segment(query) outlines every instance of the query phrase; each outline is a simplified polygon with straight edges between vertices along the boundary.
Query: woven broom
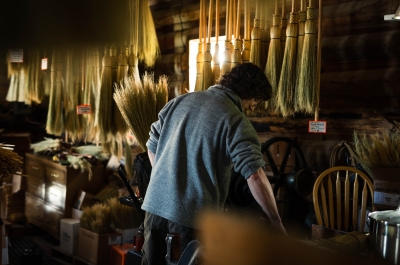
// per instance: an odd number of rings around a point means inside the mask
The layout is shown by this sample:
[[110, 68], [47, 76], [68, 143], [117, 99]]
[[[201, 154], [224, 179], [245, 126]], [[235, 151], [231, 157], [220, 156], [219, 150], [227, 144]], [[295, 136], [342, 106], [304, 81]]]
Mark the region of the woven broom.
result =
[[128, 0], [129, 17], [130, 25], [129, 29], [130, 31], [130, 37], [131, 43], [129, 51], [128, 62], [128, 75], [134, 75], [137, 77], [135, 78], [140, 78], [138, 63], [139, 59], [138, 58], [138, 49], [139, 27], [139, 0]]
[[317, 61], [315, 49], [316, 43], [315, 34], [316, 32], [314, 20], [314, 7], [311, 6], [311, 0], [310, 5], [307, 9], [307, 19], [305, 23], [305, 32], [301, 64], [297, 89], [297, 109], [308, 114], [314, 113], [316, 105], [317, 97], [316, 95], [317, 91], [317, 72], [316, 65]]
[[242, 45], [242, 41], [240, 38], [240, 31], [241, 11], [241, 0], [238, 0], [237, 4], [238, 5], [234, 4], [236, 12], [236, 27], [234, 37], [234, 49], [231, 55], [231, 68], [235, 67], [236, 66], [241, 63], [242, 56], [241, 53]]
[[219, 79], [221, 71], [220, 65], [219, 52], [219, 45], [218, 41], [219, 37], [219, 4], [220, 6], [219, 0], [216, 0], [216, 13], [215, 32], [215, 49], [213, 57], [213, 69], [212, 67], [213, 74], [213, 78], [214, 82]]
[[97, 101], [95, 124], [98, 128], [99, 134], [99, 139], [103, 144], [109, 140], [109, 134], [111, 130], [112, 124], [112, 101], [109, 96], [112, 96], [112, 83], [111, 64], [111, 60], [110, 51], [109, 47], [104, 47], [104, 54], [102, 60], [102, 64], [101, 81], [100, 85], [99, 94]]
[[197, 72], [196, 73], [196, 80], [195, 84], [194, 91], [201, 91], [203, 88], [202, 82], [203, 80], [203, 66], [204, 62], [203, 43], [203, 22], [204, 16], [203, 18], [204, 6], [204, 1], [206, 0], [201, 0], [200, 3], [199, 24], [199, 37], [198, 52], [196, 58], [196, 63], [197, 61], [196, 68]]
[[296, 111], [303, 111], [301, 104], [300, 105], [298, 101], [300, 97], [299, 96], [299, 89], [298, 89], [300, 77], [301, 67], [302, 58], [303, 52], [305, 29], [305, 23], [307, 18], [306, 13], [304, 6], [304, 0], [301, 0], [300, 11], [299, 10], [298, 37], [298, 42], [297, 40], [298, 46], [297, 50], [296, 71], [296, 90], [295, 103], [295, 107]]
[[245, 63], [250, 62], [251, 44], [251, 28], [250, 30], [251, 24], [251, 18], [250, 20], [251, 12], [251, 5], [250, 0], [244, 0], [244, 33], [242, 42], [243, 42], [242, 58], [242, 63]]
[[285, 10], [286, 0], [282, 0], [282, 8], [281, 25], [281, 50], [284, 51], [285, 49], [286, 38], [287, 26], [288, 22], [286, 16]]
[[265, 70], [266, 63], [267, 61], [269, 48], [270, 40], [270, 30], [271, 24], [269, 19], [272, 17], [273, 12], [269, 12], [270, 10], [269, 6], [267, 5], [270, 4], [266, 2], [262, 4], [264, 5], [263, 12], [264, 16], [260, 19], [264, 20], [260, 27], [262, 33], [261, 36], [261, 48], [262, 66], [265, 68], [261, 68]]
[[288, 117], [294, 114], [295, 110], [294, 103], [295, 90], [296, 74], [296, 59], [297, 47], [298, 25], [298, 14], [295, 10], [295, 0], [292, 0], [292, 11], [290, 14], [290, 21], [287, 30], [286, 37], [287, 37], [284, 54], [280, 79], [278, 87], [277, 96], [277, 102], [279, 110], [283, 117]]
[[231, 69], [231, 18], [231, 8], [233, 0], [227, 0], [226, 7], [226, 15], [225, 32], [226, 40], [225, 38], [224, 48], [223, 59], [221, 67], [221, 75], [225, 74], [227, 72]]
[[250, 58], [250, 62], [258, 66], [262, 69], [264, 66], [261, 65], [261, 37], [260, 22], [261, 22], [259, 18], [260, 10], [260, 0], [256, 0], [256, 7], [255, 12], [254, 25], [251, 34], [251, 39]]
[[282, 65], [282, 54], [280, 38], [281, 36], [281, 27], [280, 29], [281, 18], [278, 14], [278, 0], [275, 0], [275, 14], [273, 15], [272, 26], [270, 30], [270, 40], [268, 56], [266, 65], [265, 69], [265, 73], [271, 85], [272, 89], [272, 93], [271, 98], [268, 102], [268, 108], [270, 113], [275, 115], [277, 112], [277, 93]]
[[52, 56], [51, 77], [51, 88], [50, 95], [49, 104], [46, 123], [46, 132], [53, 135], [60, 136], [64, 131], [64, 120], [63, 107], [60, 103], [63, 99], [63, 74], [61, 55], [59, 49], [55, 48]]
[[213, 0], [210, 0], [209, 7], [208, 25], [207, 30], [207, 42], [205, 46], [204, 59], [203, 65], [202, 80], [202, 90], [206, 90], [215, 83], [215, 81], [213, 77], [212, 68], [211, 40], [212, 23], [213, 7]]

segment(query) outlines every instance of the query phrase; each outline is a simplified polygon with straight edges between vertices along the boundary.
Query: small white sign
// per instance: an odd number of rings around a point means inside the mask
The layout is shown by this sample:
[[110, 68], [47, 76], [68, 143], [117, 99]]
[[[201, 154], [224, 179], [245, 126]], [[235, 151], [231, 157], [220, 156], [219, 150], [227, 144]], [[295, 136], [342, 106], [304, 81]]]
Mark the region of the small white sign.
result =
[[326, 133], [326, 121], [309, 121], [308, 132], [315, 133]]
[[41, 62], [41, 70], [47, 70], [48, 68], [48, 59], [47, 58], [43, 58]]
[[10, 62], [13, 63], [22, 63], [23, 61], [23, 49], [11, 49], [9, 52], [10, 58]]
[[374, 203], [377, 204], [392, 206], [398, 206], [399, 203], [399, 199], [397, 194], [393, 194], [380, 192], [374, 191]]
[[76, 108], [78, 116], [79, 115], [86, 114], [90, 114], [92, 113], [91, 109], [91, 105], [87, 104], [82, 104], [84, 105], [78, 105]]

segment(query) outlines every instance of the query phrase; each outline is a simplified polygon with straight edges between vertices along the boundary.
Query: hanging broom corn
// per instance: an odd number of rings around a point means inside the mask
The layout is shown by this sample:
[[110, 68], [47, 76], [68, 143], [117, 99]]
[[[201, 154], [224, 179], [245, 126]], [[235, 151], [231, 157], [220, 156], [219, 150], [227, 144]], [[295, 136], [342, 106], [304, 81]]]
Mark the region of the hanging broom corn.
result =
[[306, 13], [304, 6], [304, 1], [306, 0], [301, 0], [299, 15], [298, 32], [297, 51], [296, 68], [296, 88], [295, 105], [296, 111], [302, 111], [302, 107], [300, 106], [298, 101], [299, 99], [299, 94], [298, 96], [299, 91], [298, 87], [299, 83], [301, 67], [302, 56], [303, 54], [303, 49], [305, 30], [305, 23], [307, 18]]
[[153, 67], [156, 61], [160, 54], [160, 49], [157, 36], [153, 19], [148, 0], [139, 0], [139, 13], [138, 36], [137, 42], [138, 44], [138, 59], [143, 62], [148, 67]]
[[102, 60], [102, 66], [100, 87], [96, 105], [97, 106], [96, 111], [95, 124], [98, 128], [99, 134], [99, 139], [103, 144], [109, 140], [109, 135], [112, 125], [112, 99], [109, 97], [112, 96], [112, 83], [111, 60], [110, 51], [109, 47], [104, 47], [104, 54]]
[[262, 69], [265, 67], [261, 64], [261, 39], [260, 18], [260, 0], [256, 0], [256, 7], [253, 30], [251, 32], [251, 39], [250, 58], [250, 62], [251, 62], [256, 65]]
[[150, 125], [157, 120], [158, 113], [167, 102], [168, 88], [168, 81], [166, 76], [160, 76], [157, 86], [154, 82], [154, 74], [150, 74], [146, 72], [142, 78], [142, 82], [133, 76], [129, 76], [125, 78], [116, 86], [113, 97], [126, 122], [138, 141], [143, 151], [147, 151], [146, 143], [149, 137]]
[[278, 87], [277, 96], [277, 101], [279, 109], [283, 117], [288, 117], [294, 114], [295, 110], [294, 101], [295, 94], [296, 72], [296, 58], [297, 47], [298, 25], [298, 14], [295, 10], [295, 0], [292, 0], [292, 11], [290, 14], [290, 20], [287, 29], [286, 36], [287, 38], [285, 47], [281, 73]]
[[41, 68], [40, 70], [41, 61], [38, 49], [32, 49], [30, 54], [31, 58], [28, 75], [29, 77], [29, 93], [30, 91], [29, 97], [32, 102], [39, 103], [43, 100], [44, 95], [44, 91], [42, 87], [41, 86]]
[[287, 28], [287, 24], [288, 24], [285, 11], [286, 0], [282, 0], [282, 10], [281, 25], [281, 50], [284, 51], [285, 49], [286, 36]]
[[201, 0], [200, 3], [199, 24], [199, 36], [198, 53], [196, 59], [197, 62], [196, 67], [197, 70], [195, 87], [194, 90], [197, 91], [201, 91], [203, 88], [203, 83], [202, 85], [203, 77], [203, 65], [204, 61], [203, 44], [203, 22], [204, 16], [203, 18], [204, 6], [204, 1], [206, 0]]
[[231, 68], [235, 67], [236, 66], [241, 63], [242, 56], [241, 53], [242, 45], [242, 41], [240, 38], [240, 32], [241, 12], [241, 0], [238, 0], [238, 2], [234, 4], [235, 9], [237, 13], [236, 14], [236, 25], [235, 23], [236, 28], [234, 32], [234, 49], [231, 55]]
[[250, 4], [250, 0], [244, 0], [244, 33], [243, 44], [242, 59], [242, 63], [250, 62], [251, 44], [251, 40], [250, 19], [251, 8]]
[[316, 44], [315, 34], [316, 32], [314, 20], [314, 8], [312, 5], [312, 0], [310, 0], [309, 8], [308, 6], [307, 11], [307, 19], [305, 23], [305, 33], [302, 54], [301, 66], [299, 74], [299, 79], [296, 93], [298, 98], [297, 107], [300, 111], [310, 114], [312, 114], [315, 110], [317, 98], [316, 94], [317, 90], [317, 79], [316, 81], [317, 74], [316, 67], [317, 59], [315, 50]]
[[264, 2], [262, 2], [262, 12], [260, 17], [261, 23], [260, 21], [261, 39], [261, 65], [263, 70], [265, 70], [268, 54], [270, 39], [270, 23], [268, 19], [270, 16], [268, 5], [268, 3]]
[[213, 69], [212, 67], [213, 74], [213, 78], [214, 82], [219, 79], [221, 71], [220, 67], [219, 50], [219, 45], [218, 41], [219, 37], [219, 22], [220, 24], [219, 17], [219, 0], [216, 0], [216, 5], [215, 3], [216, 9], [216, 13], [215, 32], [215, 51], [213, 57]]
[[233, 0], [227, 0], [226, 7], [226, 14], [225, 35], [226, 37], [224, 45], [225, 47], [223, 55], [223, 59], [221, 69], [221, 75], [225, 74], [227, 72], [231, 69], [231, 18], [231, 8]]
[[52, 56], [51, 77], [51, 87], [49, 103], [47, 118], [46, 123], [46, 132], [53, 135], [60, 136], [64, 131], [64, 123], [63, 104], [60, 104], [60, 101], [63, 101], [63, 93], [64, 89], [63, 84], [63, 76], [62, 61], [60, 51], [55, 48]]
[[215, 84], [215, 81], [213, 77], [212, 68], [211, 61], [212, 63], [211, 44], [211, 36], [212, 26], [213, 4], [213, 0], [210, 0], [209, 5], [208, 27], [207, 28], [207, 40], [205, 48], [204, 57], [203, 67], [202, 82], [202, 90], [206, 90], [211, 86]]
[[64, 87], [65, 91], [63, 105], [64, 105], [65, 119], [65, 131], [67, 134], [69, 139], [73, 141], [75, 140], [75, 133], [77, 121], [77, 116], [75, 108], [78, 104], [78, 93], [75, 86], [76, 76], [78, 74], [76, 61], [78, 56], [76, 56], [76, 50], [73, 48], [67, 48], [65, 58], [66, 63], [65, 64], [65, 85]]
[[129, 12], [129, 23], [130, 37], [131, 43], [129, 52], [128, 63], [129, 67], [128, 68], [128, 75], [134, 75], [137, 77], [135, 78], [140, 78], [139, 70], [138, 65], [138, 52], [139, 24], [139, 0], [130, 0], [128, 1], [129, 7], [128, 6]]
[[271, 98], [268, 102], [268, 108], [271, 114], [276, 114], [277, 110], [276, 111], [277, 105], [277, 93], [282, 65], [282, 54], [280, 38], [281, 34], [281, 27], [280, 29], [281, 18], [278, 14], [278, 0], [275, 0], [275, 12], [273, 16], [272, 25], [270, 32], [270, 40], [268, 56], [267, 61], [265, 68], [265, 73], [271, 85], [272, 89], [272, 93]]

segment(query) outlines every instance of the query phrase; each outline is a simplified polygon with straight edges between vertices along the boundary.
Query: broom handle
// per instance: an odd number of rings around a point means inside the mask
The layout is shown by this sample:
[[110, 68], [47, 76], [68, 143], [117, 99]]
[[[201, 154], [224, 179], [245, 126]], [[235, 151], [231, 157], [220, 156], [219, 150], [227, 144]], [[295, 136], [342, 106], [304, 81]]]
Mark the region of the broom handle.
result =
[[319, 0], [318, 20], [318, 37], [317, 41], [318, 45], [317, 54], [317, 91], [316, 95], [317, 95], [315, 114], [315, 121], [318, 121], [319, 117], [319, 106], [320, 86], [320, 82], [321, 62], [321, 40], [322, 16], [322, 0]]
[[204, 3], [203, 10], [203, 36], [204, 40], [203, 41], [204, 45], [203, 46], [203, 50], [204, 50], [206, 45], [205, 44], [207, 40], [207, 26], [206, 5], [206, 0], [202, 3]]
[[212, 24], [212, 20], [213, 4], [212, 6], [213, 0], [210, 0], [209, 5], [209, 9], [208, 26], [208, 43], [211, 43], [211, 38]]
[[285, 18], [285, 0], [282, 0], [282, 18]]
[[236, 25], [236, 34], [235, 38], [240, 38], [240, 34], [241, 18], [240, 14], [241, 8], [241, 0], [238, 0], [237, 5], [236, 12], [237, 10]]
[[278, 15], [278, 0], [275, 0], [275, 13], [273, 14]]
[[314, 5], [313, 0], [309, 0], [309, 7], [313, 7]]
[[219, 34], [219, 22], [220, 24], [219, 17], [219, 0], [216, 0], [216, 17], [215, 30], [216, 44], [218, 44]]

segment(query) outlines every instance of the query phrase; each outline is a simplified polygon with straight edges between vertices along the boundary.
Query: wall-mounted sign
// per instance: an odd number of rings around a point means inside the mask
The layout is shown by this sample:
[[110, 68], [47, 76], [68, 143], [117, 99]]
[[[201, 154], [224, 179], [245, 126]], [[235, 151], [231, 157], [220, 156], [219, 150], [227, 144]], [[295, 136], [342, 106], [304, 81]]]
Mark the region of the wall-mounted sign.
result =
[[11, 63], [22, 63], [23, 61], [23, 49], [10, 49], [9, 52], [10, 59], [9, 57]]
[[84, 105], [80, 105], [76, 106], [77, 114], [79, 115], [86, 114], [90, 114], [92, 113], [91, 109], [91, 105], [89, 104], [82, 104]]
[[309, 121], [308, 132], [313, 133], [326, 133], [326, 129], [327, 125], [326, 121]]

